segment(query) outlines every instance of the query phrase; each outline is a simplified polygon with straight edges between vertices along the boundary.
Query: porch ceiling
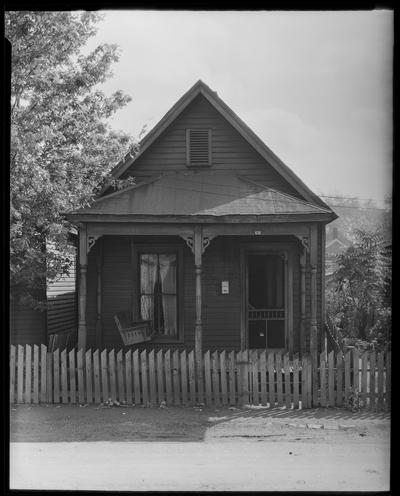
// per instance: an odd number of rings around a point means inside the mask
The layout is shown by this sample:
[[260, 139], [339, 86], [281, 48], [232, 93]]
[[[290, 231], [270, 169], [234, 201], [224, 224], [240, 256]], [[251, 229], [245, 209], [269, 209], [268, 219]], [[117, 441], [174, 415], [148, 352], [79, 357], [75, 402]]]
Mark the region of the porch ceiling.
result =
[[166, 174], [152, 180], [103, 197], [94, 202], [93, 206], [72, 212], [69, 217], [78, 217], [82, 215], [109, 215], [122, 216], [126, 215], [173, 216], [211, 216], [215, 217], [228, 216], [258, 216], [297, 215], [322, 214], [323, 218], [328, 214], [336, 215], [330, 210], [301, 200], [297, 198], [254, 182], [245, 177], [232, 174], [215, 173], [211, 171], [189, 172], [170, 174]]

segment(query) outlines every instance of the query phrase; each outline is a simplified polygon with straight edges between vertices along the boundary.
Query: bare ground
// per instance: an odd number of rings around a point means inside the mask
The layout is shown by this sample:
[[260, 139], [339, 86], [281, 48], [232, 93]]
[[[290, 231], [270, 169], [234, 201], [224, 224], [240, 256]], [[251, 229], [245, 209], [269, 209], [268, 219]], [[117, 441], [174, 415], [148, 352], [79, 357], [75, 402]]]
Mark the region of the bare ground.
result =
[[355, 413], [342, 409], [323, 409], [301, 410], [270, 409], [261, 407], [223, 408], [188, 407], [146, 408], [138, 406], [121, 407], [53, 405], [14, 405], [10, 411], [10, 442], [65, 442], [98, 441], [133, 442], [143, 441], [190, 442], [235, 440], [302, 441], [312, 442], [326, 440], [330, 443], [347, 441], [366, 442], [389, 442], [390, 428], [390, 419], [388, 413], [370, 412], [361, 412]]

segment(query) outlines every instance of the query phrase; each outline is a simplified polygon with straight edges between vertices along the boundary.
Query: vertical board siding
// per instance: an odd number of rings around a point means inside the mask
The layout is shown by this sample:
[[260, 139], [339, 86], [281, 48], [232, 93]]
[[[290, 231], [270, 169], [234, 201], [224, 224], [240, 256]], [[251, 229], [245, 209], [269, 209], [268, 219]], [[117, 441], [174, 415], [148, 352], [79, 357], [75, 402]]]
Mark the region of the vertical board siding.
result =
[[200, 383], [195, 361], [194, 351], [148, 350], [109, 351], [89, 350], [84, 353], [82, 349], [47, 351], [47, 347], [12, 345], [10, 351], [10, 403], [56, 403], [70, 404], [97, 403], [109, 401], [148, 406], [155, 406], [165, 402], [169, 405], [193, 405], [202, 401], [207, 405], [221, 406], [250, 404], [291, 409], [321, 407], [353, 406], [356, 399], [361, 399], [361, 406], [372, 409], [386, 409], [390, 406], [391, 352], [366, 352], [361, 355], [353, 351], [345, 354], [330, 352], [327, 361], [324, 352], [320, 355], [318, 364], [309, 354], [300, 357], [296, 353], [291, 361], [289, 354], [259, 352], [255, 350], [235, 352], [217, 351], [204, 353], [201, 374], [205, 376]]

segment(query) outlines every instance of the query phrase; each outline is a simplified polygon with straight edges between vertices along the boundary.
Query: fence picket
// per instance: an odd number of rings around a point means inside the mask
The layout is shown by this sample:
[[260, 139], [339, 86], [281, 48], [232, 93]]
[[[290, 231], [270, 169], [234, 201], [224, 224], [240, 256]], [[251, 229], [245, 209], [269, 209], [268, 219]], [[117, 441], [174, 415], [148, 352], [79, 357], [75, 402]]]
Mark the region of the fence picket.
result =
[[[33, 347], [33, 403], [38, 405], [39, 401], [39, 349], [38, 345], [35, 344]], [[14, 373], [15, 375], [15, 370]]]
[[274, 368], [275, 370], [275, 364], [274, 355], [271, 351], [268, 354], [268, 376], [269, 396], [268, 394], [270, 408], [274, 408], [275, 406], [275, 373]]
[[166, 401], [168, 405], [172, 404], [172, 388], [171, 367], [171, 353], [168, 349], [165, 353], [165, 374], [166, 396]]
[[140, 353], [141, 370], [141, 374], [142, 396], [142, 402], [144, 406], [148, 406], [149, 402], [148, 380], [147, 367], [147, 352], [148, 351], [144, 350]]
[[187, 363], [186, 350], [183, 350], [180, 354], [180, 359], [181, 381], [182, 403], [182, 405], [187, 405], [188, 386], [187, 375]]
[[122, 403], [126, 403], [125, 389], [124, 378], [124, 370], [123, 351], [120, 349], [117, 354], [117, 368], [118, 390], [118, 401]]
[[194, 352], [195, 351], [191, 350], [188, 355], [189, 371], [189, 386], [190, 398], [190, 402], [193, 406], [196, 402], [196, 390], [195, 371], [195, 367]]
[[377, 397], [377, 403], [380, 408], [384, 407], [384, 392], [383, 388], [384, 380], [384, 354], [382, 351], [378, 353], [378, 361], [377, 359], [378, 371], [377, 384], [378, 388]]
[[277, 385], [277, 392], [278, 406], [281, 407], [283, 406], [283, 397], [282, 376], [282, 356], [280, 352], [276, 353], [276, 363]]
[[62, 399], [62, 403], [67, 405], [68, 401], [68, 388], [67, 373], [68, 369], [67, 364], [67, 352], [65, 348], [61, 353], [61, 381]]
[[242, 353], [243, 366], [242, 383], [242, 392], [243, 404], [249, 404], [251, 395], [251, 387], [250, 389], [251, 382], [249, 374], [250, 372], [249, 361], [250, 363], [249, 356], [249, 350], [244, 350]]
[[83, 349], [79, 349], [77, 353], [77, 361], [78, 383], [78, 400], [80, 404], [84, 404], [85, 400], [84, 387], [84, 378], [83, 357]]
[[18, 346], [17, 368], [17, 403], [23, 403], [23, 389], [24, 357], [24, 350], [23, 346], [19, 345]]
[[386, 357], [386, 385], [385, 383], [386, 389], [386, 407], [390, 407], [391, 403], [391, 351], [388, 351]]
[[353, 382], [352, 387], [354, 394], [358, 394], [359, 392], [360, 385], [359, 376], [359, 354], [357, 350], [353, 350]]
[[135, 349], [132, 354], [133, 367], [133, 371], [134, 393], [134, 401], [135, 405], [137, 405], [141, 403], [141, 396], [140, 375], [140, 371], [139, 350]]
[[60, 403], [60, 360], [59, 349], [56, 349], [53, 353], [53, 378], [54, 376], [53, 387], [54, 396], [53, 401], [55, 403]]
[[237, 385], [236, 376], [236, 366], [235, 353], [236, 352], [232, 351], [229, 354], [229, 404], [231, 405], [235, 405], [237, 401], [237, 388], [236, 383]]
[[361, 396], [364, 408], [365, 407], [367, 407], [368, 399], [368, 382], [367, 384], [368, 376], [367, 378], [368, 370], [368, 361], [369, 355], [367, 351], [362, 354], [362, 367], [361, 392]]
[[334, 383], [335, 379], [334, 360], [334, 351], [332, 350], [328, 355], [328, 403], [329, 407], [334, 407], [335, 405], [335, 398]]
[[376, 401], [376, 383], [375, 379], [376, 369], [376, 355], [373, 351], [370, 355], [370, 385], [369, 389], [370, 399], [370, 405], [369, 405], [371, 409], [375, 409]]
[[344, 364], [345, 362], [345, 382], [344, 397], [344, 401], [345, 405], [348, 405], [349, 401], [349, 396], [351, 385], [351, 352], [347, 351], [345, 355]]
[[104, 349], [101, 353], [101, 362], [102, 384], [102, 399], [103, 403], [107, 402], [109, 399], [108, 375], [107, 353], [107, 349]]
[[113, 348], [109, 353], [109, 368], [110, 390], [110, 398], [114, 403], [117, 399], [117, 385], [116, 368], [115, 351]]
[[46, 402], [48, 403], [52, 403], [53, 399], [52, 377], [52, 353], [48, 351], [47, 350], [47, 354], [46, 365], [47, 365], [46, 372]]
[[126, 401], [127, 405], [132, 405], [133, 401], [132, 378], [132, 351], [130, 348], [125, 354], [125, 372], [126, 394]]
[[160, 349], [157, 353], [156, 357], [157, 365], [157, 383], [158, 397], [158, 401], [160, 404], [165, 401], [164, 376], [163, 355], [163, 351]]
[[307, 392], [308, 383], [307, 379], [308, 373], [307, 368], [308, 370], [308, 363], [307, 356], [308, 355], [304, 354], [301, 359], [301, 399], [302, 409], [303, 409], [307, 408], [307, 404], [308, 398], [307, 399], [308, 390]]
[[70, 386], [69, 384], [70, 394], [70, 403], [75, 404], [76, 402], [76, 372], [75, 361], [76, 363], [75, 356], [75, 348], [71, 349], [68, 355], [69, 361], [69, 380]]
[[204, 404], [205, 400], [205, 376], [204, 355], [200, 353], [199, 357], [199, 361], [198, 363], [195, 355], [195, 374], [197, 385], [197, 395], [199, 404]]
[[173, 382], [174, 405], [179, 405], [180, 403], [180, 395], [179, 364], [179, 352], [178, 350], [174, 350], [172, 358], [173, 368], [172, 367]]
[[221, 381], [221, 397], [222, 403], [224, 406], [228, 404], [228, 400], [227, 379], [227, 369], [226, 352], [224, 349], [220, 354], [220, 359]]
[[11, 345], [10, 350], [10, 404], [13, 404], [15, 401], [15, 389], [16, 367], [16, 349], [14, 345]]
[[212, 379], [213, 397], [215, 407], [220, 405], [220, 398], [219, 375], [219, 360], [218, 353], [216, 350], [212, 355]]
[[46, 377], [47, 371], [47, 350], [46, 346], [42, 344], [40, 348], [40, 401], [41, 403], [45, 403], [47, 399], [47, 381]]
[[86, 388], [86, 403], [89, 403], [88, 404], [93, 402], [92, 371], [92, 353], [91, 349], [90, 349], [86, 351], [85, 356], [85, 361], [84, 359], [85, 366]]
[[[313, 377], [314, 373], [313, 368], [313, 364], [314, 360], [311, 354], [309, 354], [307, 358], [308, 358], [307, 377], [307, 408], [312, 408], [313, 406], [313, 398], [314, 390]], [[316, 392], [315, 395], [316, 397]]]
[[283, 358], [284, 375], [285, 381], [284, 385], [285, 393], [285, 401], [286, 407], [287, 409], [291, 409], [292, 404], [291, 385], [291, 379], [290, 364], [289, 353], [286, 353]]
[[156, 380], [155, 359], [155, 354], [154, 349], [149, 352], [149, 381], [150, 399], [150, 403], [153, 407], [157, 404], [156, 389]]
[[25, 403], [31, 404], [32, 382], [32, 350], [30, 345], [26, 345], [25, 350]]
[[210, 351], [207, 351], [204, 356], [204, 361], [205, 383], [205, 402], [207, 406], [212, 404], [212, 396], [211, 375], [211, 368]]
[[96, 349], [93, 354], [93, 365], [94, 387], [94, 399], [96, 404], [102, 403], [101, 402], [101, 388], [100, 377], [101, 373], [100, 368], [100, 360], [99, 351], [100, 350]]
[[325, 352], [320, 353], [320, 365], [319, 369], [320, 387], [320, 406], [322, 407], [326, 407], [326, 367], [325, 356]]
[[299, 400], [300, 396], [299, 385], [299, 358], [298, 354], [295, 354], [293, 358], [293, 408], [298, 410], [299, 406]]
[[260, 354], [259, 360], [260, 376], [260, 386], [261, 404], [265, 406], [266, 404], [267, 406], [267, 371], [266, 354], [266, 350], [263, 350]]
[[252, 396], [251, 394], [252, 401], [254, 405], [260, 405], [259, 392], [259, 382], [258, 378], [259, 368], [258, 352], [254, 349], [251, 353], [251, 361], [250, 379], [251, 388]]
[[337, 364], [336, 369], [336, 377], [337, 375], [336, 384], [336, 405], [338, 406], [342, 406], [343, 392], [343, 358], [341, 353], [340, 351], [337, 355], [336, 364]]

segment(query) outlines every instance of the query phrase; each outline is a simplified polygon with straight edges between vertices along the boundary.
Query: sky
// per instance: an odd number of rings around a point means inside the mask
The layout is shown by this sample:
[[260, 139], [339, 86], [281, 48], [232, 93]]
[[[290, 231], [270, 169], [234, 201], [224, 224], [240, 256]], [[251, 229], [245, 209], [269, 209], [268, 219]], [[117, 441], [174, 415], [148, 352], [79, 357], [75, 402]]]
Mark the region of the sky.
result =
[[112, 43], [120, 46], [120, 58], [113, 70], [114, 76], [101, 87], [107, 94], [120, 89], [132, 96], [132, 101], [113, 118], [112, 126], [138, 137], [144, 125], [150, 130], [188, 89], [200, 79], [213, 89], [249, 127], [317, 194], [375, 199], [380, 203], [392, 190], [392, 75], [393, 53], [393, 12], [387, 10], [327, 12], [233, 12], [158, 11], [105, 11], [96, 36], [90, 42], [87, 49], [91, 49], [101, 43]]

